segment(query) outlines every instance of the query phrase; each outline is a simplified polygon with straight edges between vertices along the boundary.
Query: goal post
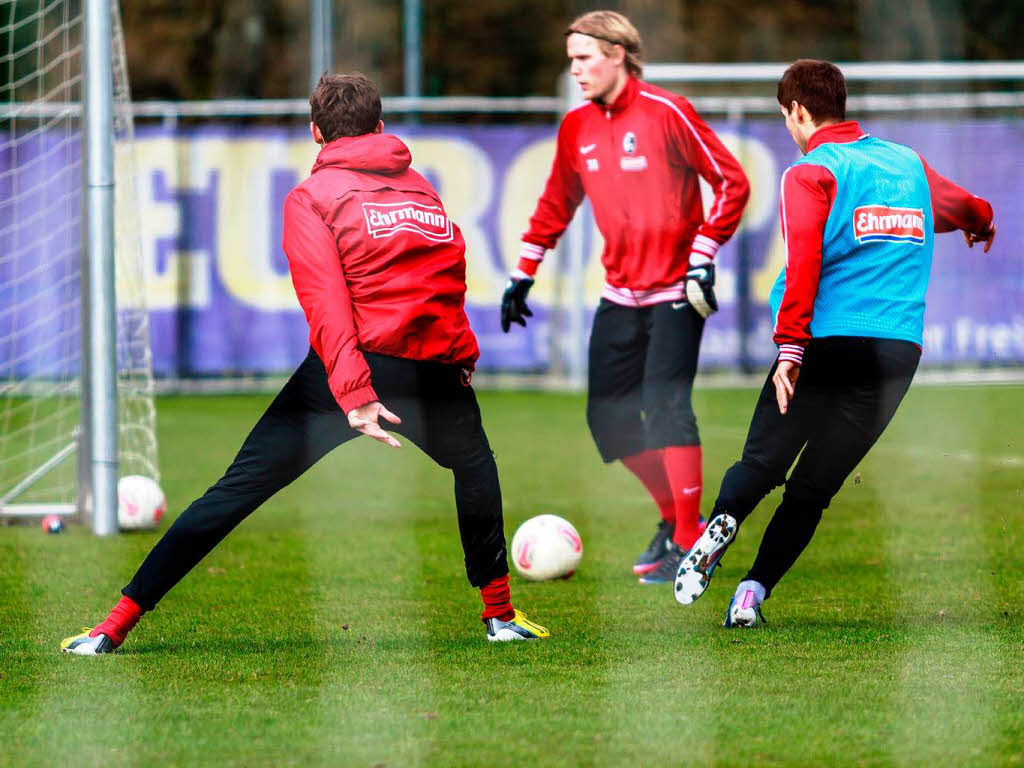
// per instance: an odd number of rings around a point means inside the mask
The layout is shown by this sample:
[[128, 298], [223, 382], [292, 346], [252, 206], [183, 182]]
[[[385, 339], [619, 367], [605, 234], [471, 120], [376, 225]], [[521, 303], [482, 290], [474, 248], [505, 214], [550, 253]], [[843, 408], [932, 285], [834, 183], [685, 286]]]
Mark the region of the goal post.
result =
[[82, 355], [83, 439], [80, 448], [86, 456], [87, 474], [78, 480], [92, 500], [91, 511], [94, 532], [98, 535], [110, 535], [117, 532], [117, 454], [116, 308], [114, 254], [114, 177], [113, 58], [112, 9], [108, 0], [84, 0], [84, 95], [83, 100], [85, 209], [83, 246]]
[[119, 11], [117, 0], [0, 0], [0, 232], [0, 520], [53, 513], [82, 516], [99, 536], [117, 532], [117, 474], [145, 474], [158, 482], [152, 376], [135, 177], [132, 115]]

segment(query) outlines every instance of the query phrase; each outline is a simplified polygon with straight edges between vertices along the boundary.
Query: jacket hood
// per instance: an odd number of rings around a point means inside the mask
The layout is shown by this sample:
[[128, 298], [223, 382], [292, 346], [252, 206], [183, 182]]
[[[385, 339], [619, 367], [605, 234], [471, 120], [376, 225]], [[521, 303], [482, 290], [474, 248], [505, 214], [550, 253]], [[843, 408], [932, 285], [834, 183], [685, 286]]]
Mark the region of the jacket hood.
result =
[[354, 137], [340, 137], [323, 146], [318, 155], [311, 172], [315, 173], [322, 168], [327, 167], [341, 168], [360, 172], [393, 175], [406, 171], [411, 163], [411, 154], [407, 146], [395, 136], [390, 134], [367, 134]]

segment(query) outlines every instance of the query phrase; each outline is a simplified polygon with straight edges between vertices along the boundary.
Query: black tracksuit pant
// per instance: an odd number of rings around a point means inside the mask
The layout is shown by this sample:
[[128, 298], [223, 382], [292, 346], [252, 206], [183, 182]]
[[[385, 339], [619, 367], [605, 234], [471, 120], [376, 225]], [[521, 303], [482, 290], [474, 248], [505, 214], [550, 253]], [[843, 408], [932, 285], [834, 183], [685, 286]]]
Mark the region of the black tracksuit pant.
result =
[[[849, 475], [884, 431], [908, 390], [920, 358], [921, 349], [912, 342], [855, 337], [826, 337], [809, 342], [787, 415], [779, 413], [772, 376], [776, 366], [772, 366], [757, 403], [741, 458], [725, 473], [713, 514], [726, 512], [742, 523], [770, 490], [785, 483], [784, 497], [767, 527], [754, 564], [745, 578], [761, 582], [769, 593], [798, 558], [811, 539], [824, 511]], [[800, 457], [787, 481], [786, 474], [799, 453]]]
[[691, 398], [704, 320], [688, 303], [668, 301], [646, 307], [624, 307], [602, 298], [594, 317], [589, 349], [587, 420], [593, 438], [603, 460], [608, 463], [652, 449], [701, 445]]
[[[152, 610], [160, 599], [245, 518], [278, 491], [291, 483], [331, 450], [361, 434], [348, 426], [347, 419], [329, 389], [324, 365], [312, 349], [249, 434], [224, 476], [181, 514], [155, 546], [122, 592], [146, 610]], [[508, 573], [499, 482], [495, 461], [482, 426], [480, 412], [473, 390], [463, 383], [460, 366], [416, 361], [366, 353], [373, 385], [382, 403], [402, 419], [401, 425], [382, 424], [409, 438], [439, 465], [452, 470], [459, 527], [469, 582], [478, 588]]]

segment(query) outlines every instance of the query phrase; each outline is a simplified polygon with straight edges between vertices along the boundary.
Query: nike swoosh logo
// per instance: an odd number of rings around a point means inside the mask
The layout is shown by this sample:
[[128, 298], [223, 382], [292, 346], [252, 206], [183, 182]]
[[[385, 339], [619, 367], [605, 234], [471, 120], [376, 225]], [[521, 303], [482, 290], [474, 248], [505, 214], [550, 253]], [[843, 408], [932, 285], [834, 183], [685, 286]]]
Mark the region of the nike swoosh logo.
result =
[[683, 489], [683, 495], [695, 495], [701, 491], [701, 486], [696, 486]]
[[672, 310], [677, 310], [687, 305], [688, 302], [684, 301], [679, 302], [673, 302], [671, 306]]
[[595, 144], [591, 144], [584, 146], [580, 146], [580, 153], [584, 155], [589, 153], [595, 149], [597, 145]]

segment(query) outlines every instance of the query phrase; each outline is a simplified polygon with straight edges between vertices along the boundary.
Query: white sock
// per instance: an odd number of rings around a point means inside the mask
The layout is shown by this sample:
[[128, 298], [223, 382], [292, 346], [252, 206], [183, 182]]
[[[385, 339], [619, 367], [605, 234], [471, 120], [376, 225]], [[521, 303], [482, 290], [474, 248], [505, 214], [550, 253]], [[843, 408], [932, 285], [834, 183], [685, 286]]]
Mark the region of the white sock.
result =
[[744, 580], [738, 585], [735, 592], [735, 598], [741, 597], [744, 592], [748, 590], [754, 592], [757, 603], [760, 604], [764, 601], [766, 593], [765, 587], [759, 582], [752, 580]]

